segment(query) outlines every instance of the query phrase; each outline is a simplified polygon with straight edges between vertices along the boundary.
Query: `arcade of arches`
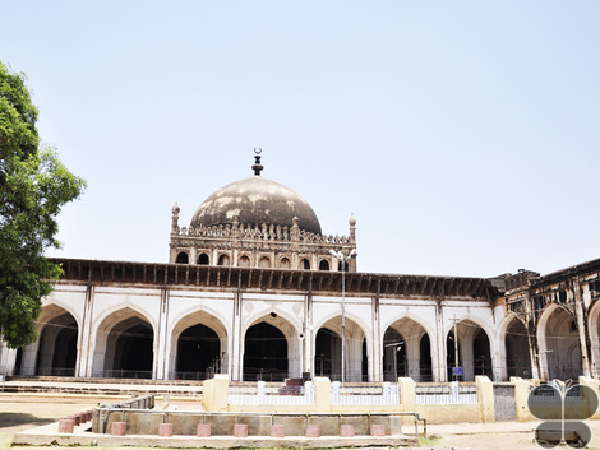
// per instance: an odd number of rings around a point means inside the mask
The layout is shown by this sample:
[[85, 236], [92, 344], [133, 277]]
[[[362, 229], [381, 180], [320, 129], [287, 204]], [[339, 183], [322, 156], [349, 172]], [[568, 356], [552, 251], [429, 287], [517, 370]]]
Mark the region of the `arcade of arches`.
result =
[[[503, 331], [498, 333], [500, 353], [495, 354], [492, 337], [478, 323], [469, 319], [457, 320], [455, 326], [446, 327], [444, 361], [439, 360], [434, 347], [438, 344], [421, 324], [408, 317], [400, 318], [383, 330], [379, 343], [379, 364], [369, 365], [374, 350], [363, 328], [352, 318], [346, 318], [346, 380], [351, 381], [383, 380], [391, 381], [400, 376], [408, 376], [418, 381], [440, 380], [436, 375], [439, 366], [447, 379], [453, 379], [452, 367], [462, 367], [464, 380], [472, 380], [477, 374], [506, 379], [512, 376], [531, 378], [536, 376], [531, 347], [532, 339], [539, 341], [540, 378], [545, 379], [572, 379], [583, 374], [581, 347], [575, 316], [562, 306], [551, 305], [540, 315], [536, 337], [528, 331], [533, 325], [526, 324], [515, 314], [507, 316]], [[246, 380], [281, 380], [302, 372], [302, 367], [311, 366], [312, 374], [327, 376], [334, 380], [341, 380], [341, 351], [342, 319], [339, 315], [327, 320], [312, 333], [313, 341], [304, 338], [302, 331], [283, 316], [273, 312], [267, 312], [249, 324], [242, 333], [240, 378]], [[157, 355], [154, 326], [144, 314], [130, 307], [124, 307], [104, 316], [91, 332], [93, 336], [91, 375], [97, 377], [120, 377], [149, 378], [156, 377]], [[188, 314], [178, 321], [171, 332], [169, 358], [164, 378], [175, 379], [206, 379], [217, 373], [227, 373], [231, 370], [229, 333], [221, 320], [203, 310]], [[74, 314], [52, 303], [44, 307], [38, 323], [40, 337], [37, 342], [14, 352], [15, 374], [72, 376], [78, 373], [80, 329]], [[596, 333], [591, 345], [593, 358], [600, 347], [600, 305], [590, 316], [590, 328]], [[304, 360], [309, 354], [311, 359], [310, 365]]]

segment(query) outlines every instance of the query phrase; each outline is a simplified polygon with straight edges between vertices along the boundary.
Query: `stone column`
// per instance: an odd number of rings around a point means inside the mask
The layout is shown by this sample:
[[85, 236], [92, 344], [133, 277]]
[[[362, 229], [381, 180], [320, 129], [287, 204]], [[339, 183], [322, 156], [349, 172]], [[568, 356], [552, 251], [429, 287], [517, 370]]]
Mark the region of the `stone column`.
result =
[[[492, 369], [493, 379], [499, 381], [508, 380], [507, 370], [507, 366], [506, 343], [494, 338], [492, 342], [492, 336], [488, 336], [490, 348], [490, 353]], [[493, 346], [494, 342], [496, 344], [494, 349]]]
[[577, 325], [582, 358], [582, 366], [584, 377], [590, 377], [591, 373], [586, 340], [586, 335], [587, 325], [583, 315], [583, 305], [582, 290], [580, 280], [577, 278], [573, 278], [573, 293], [575, 302]]
[[242, 293], [237, 292], [235, 295], [233, 314], [232, 327], [233, 341], [231, 357], [231, 370], [230, 375], [232, 380], [237, 381], [241, 381], [243, 376], [242, 367], [243, 358], [242, 351], [243, 346], [242, 323], [242, 317], [241, 312], [243, 305]]
[[407, 351], [408, 375], [411, 378], [416, 381], [420, 381], [420, 334], [415, 336], [410, 336], [406, 339]]
[[92, 376], [93, 357], [94, 351], [92, 339], [92, 332], [94, 299], [94, 288], [92, 285], [88, 285], [86, 293], [85, 303], [83, 307], [83, 318], [80, 331], [78, 335], [78, 346], [77, 373], [78, 377], [91, 377]]
[[56, 326], [46, 325], [42, 331], [40, 340], [41, 340], [39, 368], [39, 374], [47, 376], [52, 375], [52, 365], [56, 341], [59, 329]]
[[15, 367], [17, 351], [18, 350], [9, 348], [6, 342], [4, 342], [3, 337], [0, 336], [0, 375], [13, 375]]
[[448, 349], [446, 348], [447, 344], [447, 340], [444, 331], [443, 310], [442, 305], [443, 297], [439, 297], [435, 307], [436, 307], [435, 315], [436, 319], [436, 333], [435, 340], [430, 341], [430, 346], [435, 354], [432, 358], [432, 370], [434, 381], [439, 382], [447, 381], [447, 359], [446, 357]]
[[[459, 338], [459, 341], [461, 353], [461, 359], [460, 363], [463, 369], [463, 381], [471, 381], [475, 380], [474, 362], [473, 347], [473, 341], [474, 341], [472, 333], [464, 333], [463, 331], [461, 338]], [[461, 335], [461, 331], [459, 327], [457, 327], [457, 334]]]
[[153, 364], [153, 379], [165, 380], [170, 379], [171, 373], [175, 371], [175, 367], [170, 367], [171, 357], [171, 351], [174, 351], [170, 347], [170, 337], [168, 331], [168, 323], [169, 301], [167, 287], [161, 290], [161, 300], [159, 304], [158, 325], [158, 329], [155, 334], [157, 341], [153, 347], [156, 349]]
[[23, 350], [23, 358], [21, 374], [24, 375], [35, 375], [36, 364], [38, 347], [39, 345], [39, 340], [27, 346]]
[[303, 330], [304, 338], [301, 342], [304, 357], [303, 366], [303, 372], [310, 372], [314, 377], [314, 358], [313, 347], [314, 335], [312, 321], [312, 295], [306, 295], [304, 299], [304, 319]]
[[371, 300], [371, 313], [372, 333], [370, 345], [368, 348], [370, 350], [368, 366], [369, 366], [369, 381], [383, 381], [382, 376], [382, 345], [383, 345], [380, 332], [379, 303], [378, 297], [373, 297]]

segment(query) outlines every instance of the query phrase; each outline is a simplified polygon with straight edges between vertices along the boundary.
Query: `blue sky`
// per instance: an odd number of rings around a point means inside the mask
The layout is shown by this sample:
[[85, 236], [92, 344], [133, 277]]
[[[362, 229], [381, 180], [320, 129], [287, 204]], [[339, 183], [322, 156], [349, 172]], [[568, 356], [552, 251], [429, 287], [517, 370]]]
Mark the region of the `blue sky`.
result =
[[110, 2], [0, 2], [0, 60], [26, 75], [40, 113], [39, 128], [43, 140], [57, 147], [61, 158], [73, 172], [87, 179], [89, 187], [81, 199], [65, 207], [59, 219], [63, 251], [48, 251], [50, 256], [167, 262], [171, 206], [178, 201], [183, 224], [187, 224], [202, 201], [221, 186], [251, 175], [252, 148], [263, 147], [264, 176], [289, 186], [310, 202], [327, 234], [348, 235], [348, 218], [353, 211], [356, 216], [360, 271], [489, 277], [526, 268], [547, 273], [600, 256], [598, 185], [600, 122], [600, 3], [589, 1], [454, 1], [396, 1]]

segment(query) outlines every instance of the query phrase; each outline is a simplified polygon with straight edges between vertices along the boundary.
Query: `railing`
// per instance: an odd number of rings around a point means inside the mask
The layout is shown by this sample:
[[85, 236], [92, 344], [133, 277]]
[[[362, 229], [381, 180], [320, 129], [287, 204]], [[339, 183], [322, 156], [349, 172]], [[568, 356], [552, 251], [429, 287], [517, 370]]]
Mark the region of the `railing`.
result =
[[70, 368], [48, 367], [39, 367], [35, 369], [35, 376], [57, 376], [70, 377], [75, 376], [75, 367]]
[[398, 385], [386, 382], [379, 386], [371, 386], [349, 385], [342, 387], [340, 381], [334, 381], [331, 388], [332, 400], [332, 404], [337, 405], [393, 405], [399, 403], [398, 390]]
[[583, 395], [582, 389], [580, 385], [575, 385], [570, 387], [564, 387], [557, 383], [552, 383], [552, 384], [533, 386], [530, 387], [530, 394], [527, 400], [531, 403], [559, 403], [563, 402], [568, 403], [585, 402]]
[[139, 379], [152, 379], [152, 371], [130, 370], [120, 369], [115, 370], [103, 370], [98, 372], [94, 372], [93, 377], [112, 378], [116, 378]]
[[416, 386], [415, 399], [416, 404], [473, 404], [477, 403], [477, 397], [476, 386], [472, 385], [462, 385], [457, 382], [452, 382], [448, 385], [431, 385], [427, 386], [419, 385]]
[[228, 403], [238, 405], [291, 405], [314, 404], [314, 386], [311, 381], [306, 381], [304, 386], [287, 386], [281, 385], [275, 386], [267, 386], [267, 383], [263, 381], [258, 381], [256, 385], [230, 386], [230, 392], [228, 398]]

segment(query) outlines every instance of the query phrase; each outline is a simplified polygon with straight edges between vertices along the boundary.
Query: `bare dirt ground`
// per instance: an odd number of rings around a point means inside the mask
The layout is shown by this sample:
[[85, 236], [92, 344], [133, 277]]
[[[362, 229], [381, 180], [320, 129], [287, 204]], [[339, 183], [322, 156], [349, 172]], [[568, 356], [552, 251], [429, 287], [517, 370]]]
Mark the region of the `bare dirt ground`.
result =
[[3, 450], [9, 448], [15, 433], [36, 426], [46, 425], [56, 421], [62, 417], [69, 416], [75, 413], [84, 411], [97, 405], [95, 403], [91, 404], [55, 403], [0, 403], [0, 449]]

